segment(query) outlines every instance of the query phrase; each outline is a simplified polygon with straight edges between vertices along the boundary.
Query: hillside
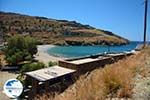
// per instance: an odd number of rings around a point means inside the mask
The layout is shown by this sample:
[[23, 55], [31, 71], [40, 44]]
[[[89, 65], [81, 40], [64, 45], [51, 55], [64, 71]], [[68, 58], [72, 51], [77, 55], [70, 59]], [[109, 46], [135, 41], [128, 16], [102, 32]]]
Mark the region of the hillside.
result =
[[75, 21], [59, 20], [42, 17], [32, 16], [18, 14], [14, 13], [10, 13], [0, 12], [0, 35], [1, 37], [0, 38], [2, 38], [4, 32], [4, 36], [7, 37], [16, 34], [29, 35], [36, 38], [38, 40], [43, 44], [48, 44], [67, 45], [118, 45], [127, 44], [128, 42], [128, 40], [114, 34], [114, 33], [107, 31], [99, 29], [97, 29], [89, 25], [83, 25]]

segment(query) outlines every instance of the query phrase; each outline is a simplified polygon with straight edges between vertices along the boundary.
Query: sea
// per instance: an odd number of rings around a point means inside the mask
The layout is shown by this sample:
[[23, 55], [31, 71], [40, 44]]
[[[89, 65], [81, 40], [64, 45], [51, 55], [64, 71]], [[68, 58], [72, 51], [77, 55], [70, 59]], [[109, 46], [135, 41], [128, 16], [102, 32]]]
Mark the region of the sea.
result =
[[128, 51], [134, 50], [137, 46], [138, 45], [142, 44], [142, 42], [133, 41], [131, 42], [130, 43], [126, 45], [116, 46], [57, 46], [47, 49], [47, 53], [51, 55], [60, 57], [71, 58], [82, 57], [92, 55], [106, 53], [106, 52], [109, 53], [114, 53]]

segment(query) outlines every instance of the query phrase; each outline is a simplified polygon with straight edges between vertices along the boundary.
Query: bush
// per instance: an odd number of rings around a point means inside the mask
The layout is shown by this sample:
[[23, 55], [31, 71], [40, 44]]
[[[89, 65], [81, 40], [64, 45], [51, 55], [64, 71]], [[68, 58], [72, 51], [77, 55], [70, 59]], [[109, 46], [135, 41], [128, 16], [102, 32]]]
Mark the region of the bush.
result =
[[104, 87], [105, 87], [104, 92], [111, 97], [122, 97], [126, 96], [124, 97], [129, 97], [129, 96], [131, 92], [128, 92], [130, 93], [127, 92], [131, 90], [130, 83], [131, 83], [130, 80], [132, 78], [131, 74], [127, 69], [115, 67], [114, 68], [112, 67], [106, 67], [103, 71], [102, 76], [103, 74], [102, 79], [103, 83]]
[[33, 55], [37, 53], [37, 46], [36, 48], [37, 43], [36, 40], [28, 36], [24, 37], [20, 35], [17, 35], [10, 37], [7, 42], [7, 44], [3, 50], [5, 52], [6, 58], [5, 58], [9, 64], [14, 65], [15, 65], [22, 61], [28, 60], [32, 60], [33, 56]]
[[36, 70], [43, 68], [45, 68], [45, 65], [43, 63], [39, 62], [32, 62], [34, 63], [25, 64], [21, 69], [21, 71], [22, 73]]
[[49, 67], [56, 65], [57, 65], [57, 62], [53, 62], [51, 61], [48, 63]]
[[114, 74], [114, 71], [112, 74], [111, 69], [108, 69], [104, 71], [103, 74], [103, 80], [105, 88], [105, 91], [107, 95], [112, 94], [110, 95], [116, 94], [116, 92], [120, 89], [122, 84], [121, 83], [120, 78], [119, 80], [117, 76], [116, 78], [116, 74]]

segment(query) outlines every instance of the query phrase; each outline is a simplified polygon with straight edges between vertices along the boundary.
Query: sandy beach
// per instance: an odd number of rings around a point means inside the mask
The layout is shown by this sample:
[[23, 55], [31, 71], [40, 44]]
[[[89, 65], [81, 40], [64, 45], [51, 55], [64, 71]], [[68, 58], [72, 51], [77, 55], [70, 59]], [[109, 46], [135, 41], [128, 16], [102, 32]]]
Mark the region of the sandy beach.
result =
[[55, 47], [55, 45], [38, 45], [37, 49], [38, 47], [38, 51], [36, 55], [34, 56], [36, 60], [37, 60], [44, 63], [44, 64], [48, 65], [49, 60], [50, 61], [57, 62], [57, 61], [65, 59], [66, 58], [58, 57], [54, 56], [47, 53], [47, 49], [49, 49]]

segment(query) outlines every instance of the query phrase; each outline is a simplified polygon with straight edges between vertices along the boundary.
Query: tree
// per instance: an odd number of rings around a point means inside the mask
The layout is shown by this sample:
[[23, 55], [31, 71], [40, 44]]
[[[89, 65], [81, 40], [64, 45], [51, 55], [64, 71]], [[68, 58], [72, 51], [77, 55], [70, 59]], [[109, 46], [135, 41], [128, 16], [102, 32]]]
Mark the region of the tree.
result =
[[25, 47], [26, 47], [28, 52], [30, 52], [31, 56], [32, 56], [37, 53], [37, 49], [35, 44], [37, 44], [37, 41], [29, 36], [28, 35], [25, 39]]
[[33, 55], [37, 53], [37, 45], [36, 47], [37, 43], [36, 40], [34, 38], [27, 36], [26, 36], [17, 35], [13, 36], [8, 39], [6, 47], [4, 49], [4, 53], [5, 51], [6, 58], [5, 58], [9, 64], [14, 65], [18, 64], [19, 62], [27, 60], [31, 60], [33, 57]]

